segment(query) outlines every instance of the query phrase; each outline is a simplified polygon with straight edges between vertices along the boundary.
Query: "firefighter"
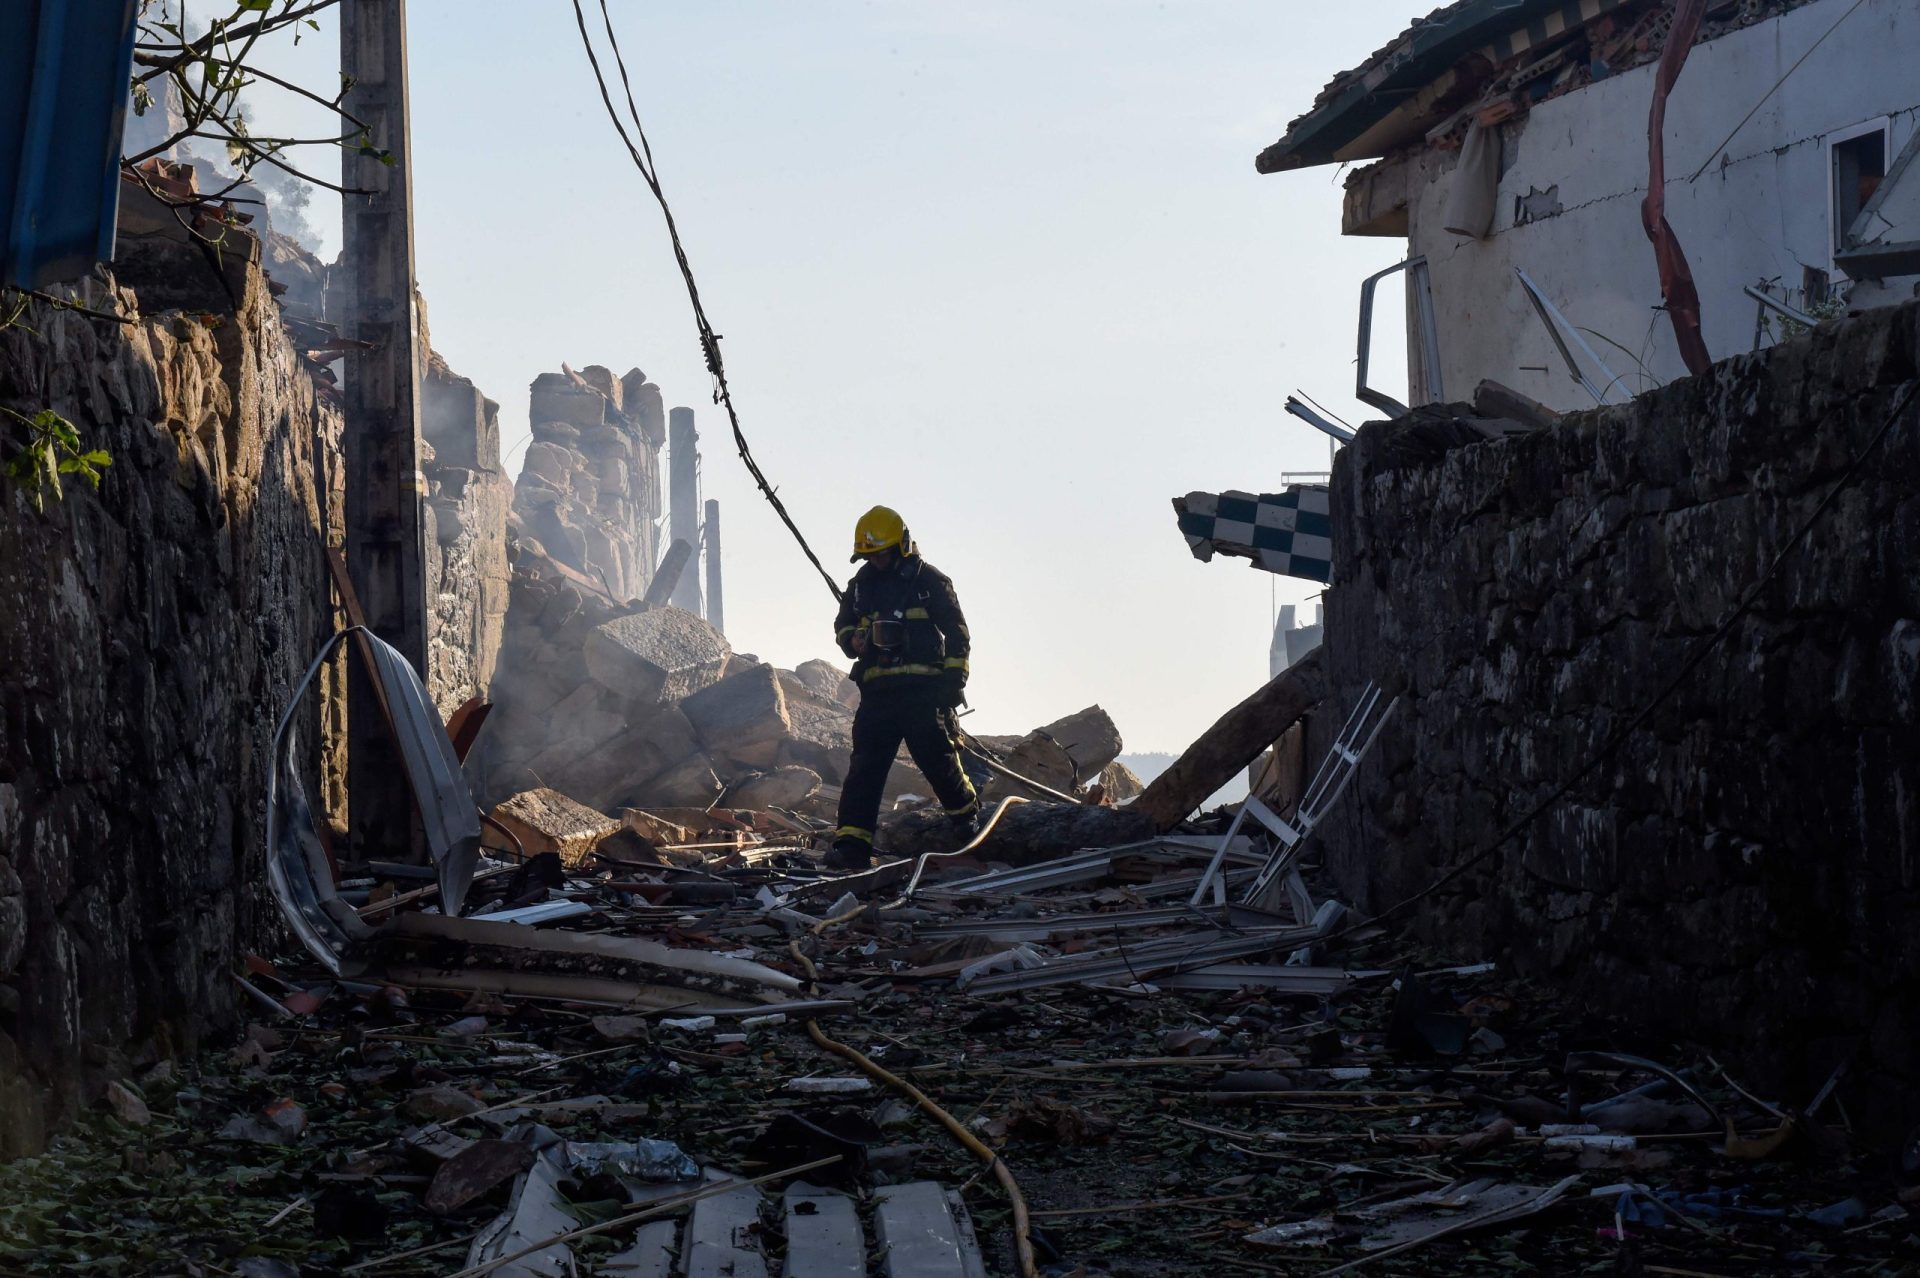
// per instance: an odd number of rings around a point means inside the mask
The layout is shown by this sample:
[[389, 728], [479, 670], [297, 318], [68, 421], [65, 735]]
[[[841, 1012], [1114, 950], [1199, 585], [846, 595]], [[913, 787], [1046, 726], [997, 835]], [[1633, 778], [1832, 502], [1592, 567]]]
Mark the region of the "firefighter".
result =
[[825, 864], [836, 869], [864, 869], [872, 864], [874, 830], [888, 773], [902, 742], [934, 791], [962, 844], [978, 831], [978, 798], [957, 753], [955, 709], [963, 703], [971, 639], [951, 580], [921, 558], [898, 512], [878, 505], [858, 519], [852, 561], [863, 564], [847, 587], [835, 622], [837, 643], [854, 662], [850, 676], [861, 690], [852, 730], [852, 751], [838, 812], [838, 828]]

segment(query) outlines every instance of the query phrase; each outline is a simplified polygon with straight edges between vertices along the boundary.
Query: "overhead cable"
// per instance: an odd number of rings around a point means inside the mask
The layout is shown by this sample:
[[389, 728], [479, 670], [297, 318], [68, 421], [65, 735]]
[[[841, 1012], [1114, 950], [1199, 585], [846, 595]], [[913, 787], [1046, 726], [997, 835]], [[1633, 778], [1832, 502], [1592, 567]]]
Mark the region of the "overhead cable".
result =
[[714, 330], [704, 310], [699, 291], [671, 209], [657, 175], [649, 144], [634, 103], [629, 75], [610, 21], [606, 0], [600, 0], [604, 28], [618, 68], [633, 127], [632, 136], [620, 119], [588, 31], [581, 0], [572, 1], [582, 41], [608, 115], [660, 208], [693, 311], [705, 363], [713, 381], [713, 401], [725, 408], [738, 454], [761, 491], [838, 601], [843, 591], [815, 554], [754, 458], [741, 427], [730, 390], [719, 345], [721, 338]]

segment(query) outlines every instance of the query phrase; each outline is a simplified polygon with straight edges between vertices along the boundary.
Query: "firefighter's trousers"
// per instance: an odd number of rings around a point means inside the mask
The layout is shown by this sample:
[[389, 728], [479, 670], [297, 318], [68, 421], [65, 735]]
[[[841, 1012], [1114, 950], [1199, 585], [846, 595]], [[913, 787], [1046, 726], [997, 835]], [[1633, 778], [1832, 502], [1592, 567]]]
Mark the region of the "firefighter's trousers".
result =
[[964, 817], [977, 809], [977, 795], [961, 764], [956, 742], [950, 730], [948, 712], [940, 703], [940, 690], [933, 680], [903, 675], [902, 686], [864, 685], [852, 728], [852, 753], [839, 807], [837, 836], [871, 843], [888, 774], [902, 742], [950, 817]]

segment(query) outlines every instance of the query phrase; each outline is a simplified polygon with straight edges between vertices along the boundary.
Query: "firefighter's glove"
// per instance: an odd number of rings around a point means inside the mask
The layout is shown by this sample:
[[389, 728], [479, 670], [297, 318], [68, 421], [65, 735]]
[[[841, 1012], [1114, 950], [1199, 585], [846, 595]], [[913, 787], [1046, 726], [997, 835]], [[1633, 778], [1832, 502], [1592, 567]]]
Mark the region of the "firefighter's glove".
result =
[[966, 674], [960, 671], [945, 671], [941, 678], [940, 685], [940, 704], [947, 708], [957, 708], [965, 703]]

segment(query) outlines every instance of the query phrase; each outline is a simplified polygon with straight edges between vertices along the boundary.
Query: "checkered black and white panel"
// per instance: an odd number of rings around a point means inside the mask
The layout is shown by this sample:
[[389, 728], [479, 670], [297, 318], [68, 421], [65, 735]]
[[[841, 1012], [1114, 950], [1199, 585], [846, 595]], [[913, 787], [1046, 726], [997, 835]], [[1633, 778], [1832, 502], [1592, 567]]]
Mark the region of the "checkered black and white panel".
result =
[[1196, 492], [1174, 500], [1179, 526], [1195, 556], [1206, 562], [1217, 552], [1251, 559], [1258, 569], [1327, 583], [1331, 575], [1329, 491], [1326, 485], [1296, 485], [1276, 494], [1254, 494], [1232, 491], [1217, 493]]

